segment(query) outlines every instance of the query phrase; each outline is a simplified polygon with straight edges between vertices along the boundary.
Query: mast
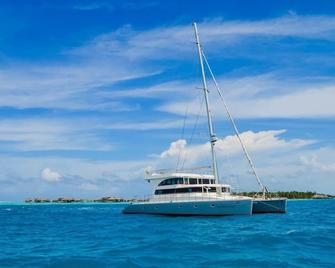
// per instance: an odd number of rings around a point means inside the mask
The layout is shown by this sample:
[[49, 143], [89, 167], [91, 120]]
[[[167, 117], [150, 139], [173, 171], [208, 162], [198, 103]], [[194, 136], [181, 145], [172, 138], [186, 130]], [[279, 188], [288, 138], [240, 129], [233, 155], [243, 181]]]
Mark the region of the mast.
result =
[[212, 165], [213, 172], [214, 178], [215, 179], [218, 184], [219, 182], [217, 166], [215, 151], [215, 144], [217, 140], [217, 138], [213, 130], [213, 126], [212, 121], [210, 108], [209, 104], [208, 91], [207, 83], [205, 73], [203, 61], [202, 51], [196, 23], [194, 21], [193, 25], [195, 36], [196, 43], [199, 57], [199, 61], [201, 69], [202, 78], [204, 95], [205, 97], [206, 108], [208, 123], [209, 134], [211, 147]]

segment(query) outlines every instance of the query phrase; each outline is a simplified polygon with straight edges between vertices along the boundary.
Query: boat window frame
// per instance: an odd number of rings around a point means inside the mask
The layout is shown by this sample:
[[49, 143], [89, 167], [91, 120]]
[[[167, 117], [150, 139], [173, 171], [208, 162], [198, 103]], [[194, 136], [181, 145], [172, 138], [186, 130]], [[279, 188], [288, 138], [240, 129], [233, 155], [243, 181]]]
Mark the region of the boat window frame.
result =
[[184, 178], [182, 177], [170, 177], [172, 178], [168, 178], [161, 181], [158, 185], [159, 186], [163, 186], [176, 185], [180, 184], [183, 185], [184, 183]]
[[[196, 178], [189, 178], [189, 184], [192, 185], [197, 185], [198, 183], [198, 179]], [[196, 183], [193, 183], [194, 182]]]
[[175, 188], [163, 189], [159, 189], [155, 190], [154, 194], [157, 195], [175, 194], [195, 193], [203, 193], [204, 187], [200, 186], [191, 187]]

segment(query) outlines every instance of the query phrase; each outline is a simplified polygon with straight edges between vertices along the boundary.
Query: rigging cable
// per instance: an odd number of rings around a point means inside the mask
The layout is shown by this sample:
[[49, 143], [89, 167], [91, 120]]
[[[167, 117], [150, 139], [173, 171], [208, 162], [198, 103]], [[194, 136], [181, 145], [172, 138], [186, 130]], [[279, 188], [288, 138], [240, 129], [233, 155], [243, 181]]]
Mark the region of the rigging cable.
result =
[[[184, 137], [184, 134], [185, 130], [186, 120], [188, 112], [188, 105], [187, 105], [185, 113], [183, 122], [183, 126], [181, 136], [181, 141]], [[179, 149], [177, 164], [176, 169], [176, 173], [178, 170], [179, 165], [181, 154], [182, 148]]]
[[[193, 141], [193, 139], [196, 129], [197, 128], [200, 116], [204, 101], [204, 97], [202, 97], [201, 100], [200, 107], [198, 112], [196, 118], [192, 131], [189, 141], [189, 146], [191, 146]], [[181, 169], [185, 168], [184, 167], [187, 156], [187, 149], [183, 158]]]
[[[204, 96], [201, 94], [200, 96], [201, 100], [199, 100], [200, 104], [200, 108], [198, 113], [197, 113], [195, 122], [194, 126], [192, 130], [191, 136], [188, 144], [189, 149], [192, 143], [196, 128], [197, 128], [198, 123], [201, 111], [203, 106], [204, 100]], [[197, 82], [196, 76], [197, 78], [200, 74], [200, 71], [197, 65], [197, 61], [196, 57], [193, 57], [192, 66], [193, 66], [192, 71], [193, 69], [193, 75], [194, 79], [193, 83], [196, 84]], [[186, 147], [185, 153], [183, 157], [182, 162], [181, 169], [184, 169], [184, 167], [187, 157], [188, 151]], [[196, 46], [194, 46], [194, 56], [196, 53]]]
[[246, 158], [247, 159], [253, 173], [263, 193], [264, 198], [265, 197], [265, 193], [268, 192], [267, 188], [263, 185], [256, 171], [250, 156], [240, 136], [240, 134], [233, 118], [223, 96], [220, 88], [215, 78], [210, 66], [204, 53], [202, 49], [201, 51], [202, 55], [213, 80], [215, 87], [223, 103], [227, 113], [236, 135], [237, 136], [242, 148]]

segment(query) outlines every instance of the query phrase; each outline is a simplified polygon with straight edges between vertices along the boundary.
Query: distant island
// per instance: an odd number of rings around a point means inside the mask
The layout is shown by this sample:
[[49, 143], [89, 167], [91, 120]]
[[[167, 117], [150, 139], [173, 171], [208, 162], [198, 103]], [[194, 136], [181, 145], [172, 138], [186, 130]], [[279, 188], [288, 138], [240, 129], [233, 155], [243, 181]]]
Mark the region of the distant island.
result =
[[[60, 197], [56, 199], [40, 198], [29, 198], [24, 201], [27, 203], [84, 203], [107, 203], [130, 202], [136, 202], [147, 201], [147, 199], [140, 199], [134, 198], [130, 199], [118, 197], [104, 197], [96, 199], [86, 199], [67, 197]], [[335, 195], [323, 194], [318, 193], [314, 192], [305, 192], [291, 191], [285, 192], [279, 191], [277, 192], [271, 192], [266, 195], [269, 197], [284, 197], [290, 199], [328, 199], [335, 198]], [[258, 192], [242, 192], [238, 193], [232, 193], [245, 196], [252, 197], [258, 196], [261, 194]]]
[[[269, 197], [281, 197], [291, 199], [330, 199], [335, 198], [335, 195], [326, 194], [322, 194], [314, 192], [309, 191], [305, 192], [293, 191], [285, 191], [287, 192], [281, 191], [277, 191], [279, 192], [271, 192], [266, 195]], [[259, 196], [261, 194], [258, 192], [241, 192], [237, 194], [240, 195], [251, 197]]]
[[128, 199], [117, 197], [104, 197], [96, 199], [84, 199], [80, 198], [64, 197], [60, 197], [56, 199], [42, 198], [29, 198], [24, 201], [27, 203], [84, 203], [98, 203], [96, 202], [103, 203], [109, 203], [128, 202], [137, 202], [144, 201], [146, 200], [133, 198], [134, 199]]

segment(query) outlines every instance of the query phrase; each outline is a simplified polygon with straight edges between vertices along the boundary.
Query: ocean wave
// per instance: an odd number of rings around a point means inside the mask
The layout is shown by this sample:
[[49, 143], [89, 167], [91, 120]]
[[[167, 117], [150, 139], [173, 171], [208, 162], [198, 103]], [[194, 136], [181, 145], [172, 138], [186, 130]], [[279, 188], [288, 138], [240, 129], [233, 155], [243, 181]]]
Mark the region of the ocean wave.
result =
[[171, 217], [147, 215], [122, 215], [122, 205], [116, 206], [80, 204], [76, 205], [28, 206], [3, 207], [0, 211], [1, 226], [0, 239], [1, 248], [0, 255], [0, 267], [143, 267], [264, 267], [303, 267], [314, 266], [335, 267], [335, 230], [334, 226], [335, 200], [325, 202], [301, 201], [288, 203], [288, 214], [273, 214], [238, 217]]

